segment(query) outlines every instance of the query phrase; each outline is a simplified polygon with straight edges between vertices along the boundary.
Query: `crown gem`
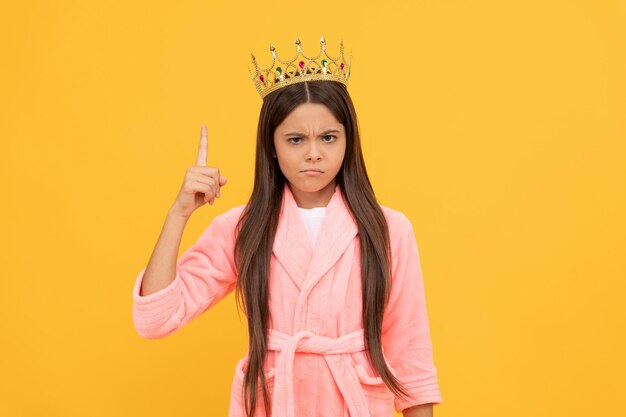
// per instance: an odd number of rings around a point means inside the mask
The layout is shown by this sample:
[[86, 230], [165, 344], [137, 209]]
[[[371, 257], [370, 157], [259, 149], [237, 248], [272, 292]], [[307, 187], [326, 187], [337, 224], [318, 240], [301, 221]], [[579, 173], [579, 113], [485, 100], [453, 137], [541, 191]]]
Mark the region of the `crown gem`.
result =
[[264, 82], [264, 76], [263, 75], [259, 75], [261, 76], [259, 77], [262, 82]]
[[305, 65], [304, 61], [301, 61], [297, 64], [301, 67], [299, 68], [304, 68], [304, 64]]
[[341, 63], [340, 67], [342, 68], [340, 69], [344, 69], [344, 63]]
[[281, 67], [277, 67], [276, 70], [276, 71], [278, 74], [282, 74], [282, 70]]

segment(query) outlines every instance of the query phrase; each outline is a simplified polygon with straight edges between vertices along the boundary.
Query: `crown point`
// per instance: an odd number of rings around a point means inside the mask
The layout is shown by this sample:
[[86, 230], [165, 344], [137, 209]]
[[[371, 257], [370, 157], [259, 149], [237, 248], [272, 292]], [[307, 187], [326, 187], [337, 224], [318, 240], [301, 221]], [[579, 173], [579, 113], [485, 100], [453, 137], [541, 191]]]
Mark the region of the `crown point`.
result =
[[256, 60], [255, 56], [251, 53], [252, 60], [255, 61], [256, 61]]
[[322, 34], [320, 42], [323, 43], [325, 43], [325, 39], [323, 35]]
[[301, 52], [302, 48], [301, 50], [301, 42], [298, 37], [296, 37], [296, 41], [295, 41], [297, 52]]

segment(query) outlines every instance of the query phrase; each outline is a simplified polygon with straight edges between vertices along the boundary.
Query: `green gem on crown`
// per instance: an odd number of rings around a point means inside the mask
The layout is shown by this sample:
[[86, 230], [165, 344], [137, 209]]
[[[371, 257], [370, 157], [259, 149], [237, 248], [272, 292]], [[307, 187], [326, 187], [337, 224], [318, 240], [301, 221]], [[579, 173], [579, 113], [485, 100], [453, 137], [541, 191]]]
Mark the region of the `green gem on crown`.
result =
[[281, 67], [277, 67], [276, 70], [276, 71], [278, 74], [282, 74], [282, 70]]
[[321, 61], [323, 66], [326, 67], [327, 63], [328, 62], [324, 59]]

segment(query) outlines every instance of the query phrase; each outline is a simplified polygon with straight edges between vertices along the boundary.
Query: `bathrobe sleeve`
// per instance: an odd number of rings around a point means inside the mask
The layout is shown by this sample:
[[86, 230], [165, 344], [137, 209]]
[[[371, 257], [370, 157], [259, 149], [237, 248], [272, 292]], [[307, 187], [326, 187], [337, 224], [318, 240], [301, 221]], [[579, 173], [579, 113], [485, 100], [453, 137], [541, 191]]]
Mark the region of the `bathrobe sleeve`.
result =
[[442, 397], [438, 386], [437, 371], [434, 364], [423, 281], [417, 244], [410, 220], [403, 215], [405, 225], [394, 247], [392, 242], [392, 287], [390, 297], [383, 320], [382, 336], [383, 350], [389, 364], [396, 372], [396, 376], [406, 387], [414, 399], [406, 401], [396, 395], [394, 402], [395, 409], [399, 412], [411, 406], [429, 403], [442, 403]]
[[229, 212], [216, 216], [193, 245], [188, 248], [177, 260], [175, 278], [168, 286], [148, 295], [139, 295], [146, 267], [141, 270], [135, 282], [133, 293], [132, 317], [137, 333], [142, 337], [152, 339], [168, 336], [211, 307], [234, 290], [236, 286], [236, 269], [233, 254], [235, 239], [233, 222], [228, 220]]

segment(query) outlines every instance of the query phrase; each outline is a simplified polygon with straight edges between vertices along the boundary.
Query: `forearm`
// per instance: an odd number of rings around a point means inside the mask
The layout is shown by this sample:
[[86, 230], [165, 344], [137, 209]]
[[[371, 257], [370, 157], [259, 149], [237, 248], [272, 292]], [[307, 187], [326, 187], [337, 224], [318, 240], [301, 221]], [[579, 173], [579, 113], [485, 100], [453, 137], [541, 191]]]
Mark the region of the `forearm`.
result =
[[423, 404], [407, 408], [403, 410], [403, 417], [433, 417], [433, 406], [432, 402], [427, 404]]
[[182, 237], [188, 218], [169, 210], [166, 219], [153, 252], [147, 265], [139, 295], [145, 296], [158, 291], [168, 286], [174, 280], [176, 273], [176, 264]]

